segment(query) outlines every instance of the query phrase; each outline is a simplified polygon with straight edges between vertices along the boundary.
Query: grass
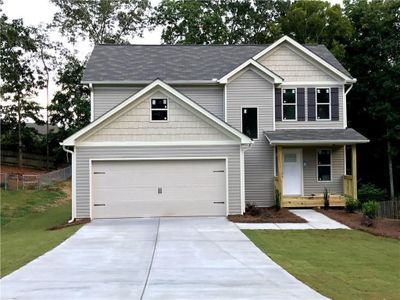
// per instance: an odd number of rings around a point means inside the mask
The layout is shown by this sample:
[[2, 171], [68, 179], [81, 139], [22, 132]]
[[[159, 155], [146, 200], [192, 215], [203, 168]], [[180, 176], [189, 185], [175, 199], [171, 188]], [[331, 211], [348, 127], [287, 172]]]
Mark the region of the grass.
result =
[[256, 245], [276, 262], [297, 278], [322, 294], [333, 299], [399, 299], [400, 291], [400, 244], [398, 240], [382, 237], [374, 236], [367, 233], [355, 230], [315, 230], [293, 231], [251, 230], [242, 230]]
[[30, 190], [8, 191], [1, 190], [1, 276], [5, 276], [53, 248], [73, 234], [81, 226], [75, 226], [53, 231], [46, 230], [49, 228], [65, 222], [70, 218], [71, 208], [71, 203], [65, 199], [66, 195], [60, 188], [56, 187], [48, 190]]

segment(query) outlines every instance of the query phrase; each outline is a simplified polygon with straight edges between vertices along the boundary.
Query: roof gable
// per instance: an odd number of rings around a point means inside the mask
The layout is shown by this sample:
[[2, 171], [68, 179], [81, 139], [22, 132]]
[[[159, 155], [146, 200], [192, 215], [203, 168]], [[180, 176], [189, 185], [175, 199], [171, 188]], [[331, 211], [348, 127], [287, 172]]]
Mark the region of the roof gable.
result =
[[284, 43], [288, 43], [289, 44], [302, 53], [322, 66], [329, 70], [334, 74], [345, 80], [346, 82], [351, 83], [357, 82], [355, 79], [348, 75], [348, 72], [344, 72], [338, 68], [333, 66], [324, 59], [306, 47], [298, 43], [294, 40], [287, 36], [284, 36], [269, 46], [265, 49], [254, 56], [253, 57], [254, 60], [258, 60], [276, 48]]
[[130, 105], [139, 99], [157, 88], [174, 96], [176, 100], [174, 101], [180, 101], [194, 112], [201, 118], [222, 132], [229, 136], [237, 138], [238, 142], [244, 144], [251, 144], [252, 140], [242, 133], [221, 120], [182, 94], [160, 80], [156, 80], [108, 112], [91, 123], [87, 126], [63, 141], [63, 146], [73, 146], [80, 137], [85, 136], [101, 128], [109, 121], [120, 113], [130, 108]]
[[[84, 83], [114, 83], [118, 84], [137, 83], [148, 84], [157, 78], [169, 83], [217, 83], [216, 80], [224, 76], [245, 62], [263, 51], [271, 45], [262, 45], [96, 45], [87, 64], [82, 81]], [[323, 45], [306, 45], [302, 46], [336, 69], [350, 77], [350, 75], [329, 51]]]

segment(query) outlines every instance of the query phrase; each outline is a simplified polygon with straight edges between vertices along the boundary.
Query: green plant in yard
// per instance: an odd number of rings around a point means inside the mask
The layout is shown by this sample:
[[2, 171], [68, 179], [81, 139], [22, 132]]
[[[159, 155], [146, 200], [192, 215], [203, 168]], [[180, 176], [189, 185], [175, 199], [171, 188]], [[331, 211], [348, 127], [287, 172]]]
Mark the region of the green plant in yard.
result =
[[279, 190], [277, 189], [275, 189], [275, 198], [276, 204], [275, 203], [275, 208], [278, 212], [281, 208], [281, 194]]
[[384, 190], [377, 187], [373, 184], [368, 183], [366, 184], [361, 184], [358, 190], [358, 199], [361, 205], [371, 199], [376, 199], [379, 201], [383, 201], [386, 197], [386, 193]]
[[324, 208], [325, 210], [329, 209], [330, 205], [329, 199], [330, 201], [330, 195], [328, 190], [325, 186], [323, 194], [324, 200]]
[[345, 208], [346, 212], [350, 213], [354, 213], [359, 206], [358, 201], [352, 197], [347, 195], [345, 197]]
[[19, 268], [58, 245], [81, 227], [75, 226], [57, 230], [47, 230], [51, 227], [62, 224], [67, 222], [70, 217], [71, 209], [71, 203], [65, 199], [66, 195], [61, 189], [54, 189], [6, 191], [1, 189], [1, 276], [4, 276]]
[[375, 201], [371, 201], [371, 200], [362, 204], [362, 206], [361, 210], [364, 216], [365, 216], [371, 219], [374, 219], [376, 216], [378, 208], [378, 203]]
[[242, 230], [261, 250], [298, 279], [329, 298], [337, 300], [360, 299], [366, 300], [385, 299], [398, 299], [400, 294], [400, 279], [398, 265], [400, 261], [400, 241], [395, 239], [380, 237], [356, 230], [279, 230]]

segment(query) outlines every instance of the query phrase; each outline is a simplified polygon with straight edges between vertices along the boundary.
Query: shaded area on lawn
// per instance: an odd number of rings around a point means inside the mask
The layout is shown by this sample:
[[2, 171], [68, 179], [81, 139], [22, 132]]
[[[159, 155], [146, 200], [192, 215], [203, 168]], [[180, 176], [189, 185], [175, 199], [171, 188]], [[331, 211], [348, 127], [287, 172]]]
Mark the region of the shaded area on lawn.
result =
[[[346, 211], [337, 209], [332, 209], [328, 210], [316, 210], [335, 220], [346, 225], [351, 228], [360, 230], [368, 232], [372, 234], [380, 236], [384, 236], [393, 238], [400, 239], [400, 220], [389, 219], [383, 218], [377, 218], [373, 220], [372, 226], [368, 227], [364, 225], [361, 225], [362, 217], [363, 217], [361, 213], [347, 213]], [[400, 264], [399, 266], [399, 274], [400, 272]], [[398, 251], [400, 252], [400, 248]]]
[[27, 190], [7, 191], [1, 190], [1, 276], [4, 276], [22, 266], [53, 248], [63, 241], [80, 228], [80, 226], [70, 227], [60, 230], [49, 231], [48, 228], [67, 222], [70, 217], [71, 211], [71, 205], [69, 197], [63, 190], [70, 187], [70, 182], [64, 182], [54, 187], [43, 190]]
[[324, 295], [333, 299], [397, 299], [400, 292], [400, 275], [399, 268], [400, 260], [399, 241], [387, 238], [374, 236], [364, 232], [349, 230], [308, 230], [302, 231], [242, 230], [256, 245], [276, 262], [297, 278]]
[[239, 223], [307, 223], [307, 221], [286, 209], [287, 208], [281, 208], [278, 212], [274, 207], [264, 208], [258, 207], [259, 215], [253, 215], [248, 212], [242, 215], [230, 215], [226, 218], [232, 222]]

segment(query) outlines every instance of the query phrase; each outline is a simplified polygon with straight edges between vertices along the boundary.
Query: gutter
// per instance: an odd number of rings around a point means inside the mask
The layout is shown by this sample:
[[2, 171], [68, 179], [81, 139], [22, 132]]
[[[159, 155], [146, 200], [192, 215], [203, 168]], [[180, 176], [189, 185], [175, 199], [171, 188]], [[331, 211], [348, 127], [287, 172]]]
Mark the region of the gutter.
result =
[[72, 210], [71, 219], [69, 220], [68, 221], [69, 224], [75, 221], [75, 200], [76, 202], [75, 195], [75, 186], [74, 182], [75, 170], [75, 152], [66, 148], [66, 146], [62, 144], [62, 149], [66, 152], [71, 154], [72, 166], [72, 172], [71, 170], [72, 176], [72, 191], [71, 195], [72, 197], [71, 202], [72, 200]]

